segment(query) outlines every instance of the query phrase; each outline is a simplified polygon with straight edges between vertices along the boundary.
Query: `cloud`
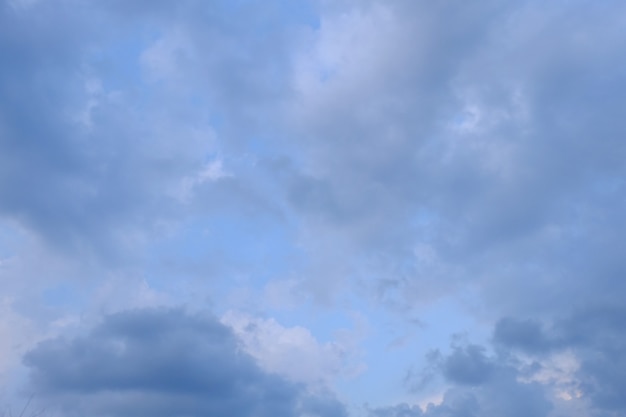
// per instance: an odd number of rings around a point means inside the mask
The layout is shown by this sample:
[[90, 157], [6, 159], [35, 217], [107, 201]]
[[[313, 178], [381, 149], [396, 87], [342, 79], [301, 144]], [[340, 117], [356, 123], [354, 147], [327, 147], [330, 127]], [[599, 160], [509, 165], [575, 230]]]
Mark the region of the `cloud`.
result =
[[[5, 3], [0, 9], [0, 51], [14, 58], [0, 70], [1, 108], [0, 131], [1, 168], [0, 175], [0, 216], [16, 221], [61, 253], [78, 253], [110, 265], [136, 261], [148, 239], [161, 237], [163, 225], [183, 222], [198, 206], [188, 203], [190, 193], [219, 207], [219, 201], [208, 186], [200, 193], [192, 192], [208, 179], [219, 181], [223, 176], [221, 151], [238, 150], [251, 131], [262, 134], [254, 119], [262, 121], [276, 88], [283, 88], [281, 73], [287, 69], [286, 56], [279, 46], [288, 42], [287, 28], [276, 29], [271, 36], [257, 37], [254, 32], [276, 20], [277, 10], [257, 16], [258, 6], [252, 3], [232, 10], [224, 3], [183, 2], [176, 5], [108, 1], [91, 8], [71, 0], [55, 8], [44, 2], [32, 3], [29, 8], [18, 12]], [[234, 194], [243, 187], [232, 179]], [[226, 133], [233, 141], [219, 140]], [[216, 24], [208, 26], [202, 16]], [[237, 20], [228, 17], [237, 12]]]
[[519, 349], [525, 352], [534, 353], [539, 353], [548, 351], [552, 346], [553, 342], [549, 340], [542, 327], [540, 322], [532, 320], [518, 320], [510, 318], [503, 318], [496, 324], [494, 332], [494, 339], [496, 343], [500, 343], [510, 348], [514, 348]]
[[314, 337], [308, 329], [300, 326], [284, 327], [275, 320], [270, 318], [260, 318], [229, 310], [222, 318], [222, 322], [231, 327], [242, 343], [246, 352], [257, 359], [261, 367], [269, 372], [276, 373], [296, 382], [304, 383], [315, 389], [324, 389], [331, 386], [331, 382], [339, 376], [344, 376], [354, 372], [358, 365], [354, 363], [355, 350], [354, 341], [350, 340], [343, 340], [321, 343]]
[[[552, 378], [552, 381], [545, 381], [559, 388], [566, 398], [577, 397], [588, 399], [595, 408], [608, 412], [619, 413], [626, 409], [626, 401], [621, 387], [625, 381], [623, 376], [626, 369], [626, 355], [623, 354], [626, 340], [623, 336], [626, 313], [621, 306], [604, 306], [578, 309], [568, 317], [548, 323], [551, 330], [547, 332], [541, 331], [540, 324], [520, 320], [506, 319], [499, 322], [496, 327], [494, 336], [495, 342], [506, 348], [525, 354], [541, 363], [548, 362], [552, 358], [567, 355], [570, 359], [556, 368], [557, 374], [554, 374], [554, 367], [539, 366], [538, 374], [545, 369], [546, 373], [541, 379]], [[565, 381], [559, 374], [566, 376]]]
[[[291, 203], [302, 217], [303, 243], [320, 266], [310, 280], [338, 295], [346, 288], [368, 288], [374, 299], [401, 312], [423, 309], [442, 295], [459, 294], [480, 323], [495, 323], [495, 343], [510, 354], [535, 358], [545, 371], [559, 357], [572, 357], [568, 386], [563, 382], [517, 386], [511, 376], [501, 389], [544, 392], [546, 401], [561, 405], [554, 392], [567, 388], [568, 396], [583, 395], [581, 415], [623, 412], [623, 395], [618, 393], [623, 360], [619, 347], [622, 343], [618, 321], [625, 292], [623, 256], [619, 252], [626, 224], [619, 213], [624, 210], [624, 125], [620, 113], [625, 98], [614, 92], [624, 89], [623, 56], [617, 53], [626, 42], [622, 32], [624, 6], [618, 2], [569, 2], [547, 7], [536, 0], [502, 4], [486, 1], [461, 7], [445, 2], [345, 2], [323, 10], [320, 23], [296, 66], [297, 104], [293, 114], [306, 156], [305, 176], [295, 177]], [[444, 360], [448, 382], [484, 387], [502, 370], [476, 351], [461, 350]], [[543, 406], [532, 413], [545, 414]]]
[[[626, 340], [623, 336], [624, 308], [605, 306], [581, 309], [569, 316], [550, 321], [546, 320], [505, 318], [496, 323], [490, 347], [455, 341], [451, 346], [450, 352], [445, 354], [438, 350], [431, 352], [427, 357], [428, 365], [419, 373], [409, 373], [406, 381], [414, 392], [419, 392], [440, 380], [448, 385], [440, 404], [430, 404], [422, 410], [425, 416], [471, 415], [482, 416], [499, 415], [558, 416], [562, 415], [585, 416], [619, 416], [626, 407], [622, 390], [625, 358], [623, 353]], [[381, 409], [380, 412], [406, 412], [405, 406], [397, 408]]]
[[483, 347], [474, 345], [469, 345], [463, 348], [455, 348], [452, 354], [447, 357], [443, 363], [443, 372], [445, 377], [449, 380], [457, 384], [466, 385], [479, 385], [487, 381], [490, 377], [493, 370], [493, 366], [487, 358]]
[[[0, 10], [3, 30], [0, 48], [15, 58], [0, 73], [2, 119], [1, 124], [2, 174], [0, 178], [1, 216], [15, 221], [41, 238], [61, 254], [82, 252], [82, 256], [108, 261], [125, 260], [139, 237], [149, 231], [151, 222], [143, 222], [141, 218], [153, 220], [165, 214], [171, 206], [150, 183], [165, 186], [183, 165], [191, 163], [189, 149], [169, 154], [171, 162], [168, 169], [164, 152], [169, 145], [159, 139], [156, 130], [166, 126], [151, 126], [136, 119], [137, 101], [128, 91], [116, 91], [115, 82], [104, 73], [89, 74], [99, 64], [92, 56], [100, 43], [114, 42], [114, 37], [107, 29], [98, 35], [90, 29], [90, 24], [106, 21], [105, 14], [96, 10], [82, 8], [69, 1], [55, 8], [45, 2], [35, 3], [26, 13], [14, 13], [5, 7]], [[147, 140], [154, 145], [148, 149], [145, 145]], [[186, 139], [187, 133], [181, 131], [181, 138]], [[193, 141], [184, 140], [187, 148]]]
[[[623, 9], [618, 3], [602, 6], [585, 1], [548, 8], [532, 1], [503, 4], [486, 1], [459, 9], [457, 5], [399, 1], [392, 3], [344, 3], [337, 9], [324, 10], [323, 18], [296, 73], [308, 82], [298, 90], [294, 115], [307, 159], [307, 176], [300, 181], [292, 205], [303, 214], [303, 229], [312, 231], [310, 245], [313, 257], [323, 241], [340, 241], [346, 260], [343, 270], [329, 260], [328, 269], [336, 280], [349, 275], [358, 276], [371, 285], [373, 276], [392, 276], [410, 306], [455, 287], [476, 282], [494, 304], [516, 306], [528, 301], [549, 308], [562, 286], [544, 289], [545, 297], [506, 297], [508, 285], [534, 294], [543, 278], [523, 279], [523, 266], [532, 263], [540, 274], [576, 273], [565, 253], [586, 242], [586, 230], [598, 230], [600, 217], [606, 206], [597, 199], [598, 184], [623, 177], [624, 173], [615, 156], [625, 151], [619, 140], [623, 125], [614, 114], [621, 99], [612, 93], [625, 83], [611, 51], [624, 41], [617, 33], [619, 18], [604, 20], [608, 8]], [[448, 272], [434, 279], [425, 262], [411, 255], [416, 247], [429, 245]], [[351, 265], [374, 264], [368, 275]], [[609, 215], [619, 229], [623, 226], [619, 218]], [[332, 259], [332, 255], [320, 250], [318, 257]], [[606, 191], [619, 201], [619, 191]], [[368, 40], [376, 32], [375, 43]]]
[[[518, 397], [528, 400], [528, 415], [545, 415], [551, 402], [553, 415], [620, 415], [624, 413], [623, 301], [626, 294], [623, 236], [626, 231], [624, 94], [624, 4], [616, 0], [555, 2], [482, 0], [465, 4], [405, 0], [281, 1], [103, 1], [95, 5], [69, 0], [54, 4], [31, 0], [0, 3], [0, 55], [11, 57], [0, 69], [0, 232], [7, 234], [0, 249], [1, 292], [10, 298], [12, 321], [43, 329], [66, 315], [172, 302], [174, 298], [233, 300], [223, 295], [249, 291], [252, 300], [265, 290], [273, 304], [301, 312], [302, 303], [377, 310], [380, 305], [404, 317], [415, 318], [442, 299], [460, 301], [476, 327], [458, 330], [478, 333], [494, 324], [493, 340], [461, 346], [434, 356], [431, 368], [450, 389], [441, 405], [422, 412], [437, 415], [517, 414]], [[257, 326], [257, 359], [303, 382], [339, 375], [346, 357], [300, 328], [247, 319]], [[284, 345], [297, 346], [320, 367], [297, 373], [289, 356], [281, 357]], [[60, 357], [103, 336], [93, 335], [44, 345]], [[131, 393], [109, 402], [102, 390], [92, 393], [94, 407], [133, 407]], [[68, 388], [59, 398], [85, 407], [89, 404]], [[377, 410], [389, 414], [418, 413], [414, 406]], [[65, 375], [38, 362], [41, 375]], [[14, 327], [2, 325], [2, 333], [24, 339]]]
[[[547, 417], [554, 407], [545, 386], [535, 380], [523, 380], [524, 367], [508, 354], [489, 355], [485, 346], [455, 342], [449, 354], [444, 354], [438, 351], [432, 353], [427, 357], [430, 363], [424, 371], [430, 378], [414, 381], [414, 376], [409, 376], [408, 383], [417, 382], [416, 389], [422, 390], [425, 384], [432, 383], [434, 378], [443, 378], [450, 386], [445, 391], [439, 404], [430, 403], [423, 407], [423, 416], [490, 416], [501, 415], [512, 416]], [[412, 410], [403, 405], [387, 409], [391, 416], [414, 415], [420, 415], [414, 406]]]
[[31, 321], [17, 313], [13, 307], [10, 299], [4, 297], [0, 299], [0, 311], [2, 314], [2, 320], [0, 320], [0, 355], [0, 380], [4, 386], [10, 386], [12, 374], [17, 367], [16, 364], [19, 363], [19, 359], [37, 337], [37, 333], [35, 327]]
[[[252, 223], [269, 213], [278, 219], [272, 198], [259, 190], [258, 172], [250, 172], [248, 160], [231, 149], [239, 136], [229, 126], [245, 126], [238, 112], [256, 96], [262, 108], [270, 107], [264, 96], [252, 90], [265, 88], [258, 65], [249, 65], [251, 60], [265, 61], [269, 67], [282, 61], [262, 51], [277, 52], [273, 40], [260, 49], [254, 30], [244, 30], [243, 14], [253, 27], [275, 18], [273, 12], [263, 18], [249, 10], [233, 19], [223, 17], [243, 10], [230, 10], [225, 3], [180, 2], [176, 4], [106, 1], [93, 6], [70, 0], [55, 7], [46, 2], [29, 2], [28, 7], [14, 7], [5, 2], [0, 5], [0, 53], [13, 57], [0, 71], [0, 228], [20, 236], [7, 244], [15, 262], [4, 271], [10, 279], [2, 280], [3, 293], [11, 294], [24, 307], [21, 312], [28, 317], [39, 315], [45, 292], [67, 283], [75, 291], [91, 298], [93, 287], [110, 288], [124, 281], [145, 281], [150, 261], [155, 246], [183, 234], [198, 223], [212, 223], [220, 214], [235, 219], [224, 235], [238, 227], [240, 218]], [[216, 262], [206, 261], [193, 272], [194, 277], [218, 276], [211, 269], [228, 270], [241, 261], [239, 255], [230, 253]], [[159, 263], [185, 264], [185, 272], [191, 270], [187, 254], [169, 252]], [[68, 296], [65, 307], [76, 309], [82, 300]], [[189, 65], [172, 65], [183, 49]], [[229, 45], [239, 45], [253, 56], [241, 57]], [[223, 241], [215, 232], [203, 240]], [[201, 15], [217, 22], [208, 28]], [[274, 40], [289, 38], [279, 29]], [[223, 45], [219, 53], [214, 51], [216, 45]], [[178, 267], [172, 274], [183, 275]], [[174, 281], [170, 274], [163, 281]]]
[[24, 362], [30, 370], [29, 390], [46, 405], [66, 416], [90, 415], [97, 416], [160, 416], [175, 415], [292, 416], [296, 415], [325, 416], [346, 416], [343, 406], [333, 398], [311, 395], [301, 386], [261, 370], [250, 356], [242, 351], [238, 341], [229, 329], [211, 317], [192, 315], [176, 309], [142, 309], [126, 311], [107, 316], [87, 334], [73, 338], [60, 338], [44, 341], [25, 355]]

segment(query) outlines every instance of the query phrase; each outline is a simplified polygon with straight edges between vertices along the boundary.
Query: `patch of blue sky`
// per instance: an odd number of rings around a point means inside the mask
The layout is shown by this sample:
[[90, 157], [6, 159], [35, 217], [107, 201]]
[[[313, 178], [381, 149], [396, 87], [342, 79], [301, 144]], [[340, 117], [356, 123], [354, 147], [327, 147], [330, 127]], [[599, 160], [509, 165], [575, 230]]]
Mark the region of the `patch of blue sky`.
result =
[[220, 213], [207, 217], [194, 219], [185, 224], [175, 235], [153, 245], [149, 251], [151, 285], [158, 289], [160, 285], [169, 281], [170, 274], [185, 273], [185, 270], [173, 271], [163, 270], [164, 265], [196, 266], [190, 269], [196, 276], [216, 283], [224, 282], [226, 291], [234, 276], [245, 275], [250, 277], [252, 285], [257, 289], [261, 289], [267, 281], [278, 276], [284, 276], [291, 267], [298, 254], [291, 243], [290, 232], [274, 219], [230, 213]]
[[420, 227], [425, 227], [430, 226], [434, 224], [439, 220], [439, 216], [437, 212], [426, 207], [422, 207], [416, 211], [413, 217], [409, 223], [413, 226]]
[[276, 156], [278, 149], [274, 146], [270, 146], [270, 141], [265, 138], [257, 136], [250, 136], [246, 141], [246, 151], [255, 156], [255, 157], [264, 158]]
[[300, 0], [296, 1], [290, 0], [281, 0], [279, 8], [282, 12], [284, 18], [289, 20], [289, 21], [307, 25], [317, 30], [320, 26], [320, 21], [319, 14], [312, 0]]
[[2, 264], [15, 255], [16, 247], [20, 245], [20, 243], [23, 239], [23, 235], [18, 228], [5, 222], [0, 222], [0, 267], [2, 267]]
[[104, 90], [109, 91], [125, 90], [129, 88], [140, 91], [145, 94], [149, 94], [153, 91], [150, 85], [146, 84], [140, 60], [143, 52], [160, 36], [160, 31], [144, 24], [123, 30], [119, 35], [114, 37], [100, 47], [91, 49], [85, 58], [85, 63], [88, 73], [93, 72], [98, 76]]
[[336, 341], [340, 333], [357, 333], [362, 324], [361, 321], [360, 311], [353, 306], [344, 304], [333, 307], [323, 306], [305, 300], [297, 304], [299, 305], [286, 309], [269, 309], [268, 313], [282, 325], [286, 327], [290, 327], [301, 326], [307, 328], [315, 337], [319, 342], [324, 343]]
[[73, 283], [64, 282], [42, 290], [41, 294], [41, 298], [44, 304], [48, 307], [60, 307], [79, 310], [88, 306], [84, 302], [88, 299], [85, 297], [80, 295], [77, 286]]

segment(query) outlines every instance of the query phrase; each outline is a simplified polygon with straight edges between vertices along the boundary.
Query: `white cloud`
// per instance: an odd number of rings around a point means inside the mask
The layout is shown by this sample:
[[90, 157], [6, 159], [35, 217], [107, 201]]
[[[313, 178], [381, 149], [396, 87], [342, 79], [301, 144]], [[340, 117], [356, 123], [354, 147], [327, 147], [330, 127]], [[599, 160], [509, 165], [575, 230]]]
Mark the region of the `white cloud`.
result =
[[539, 359], [527, 360], [526, 366], [538, 365], [539, 369], [527, 376], [518, 378], [523, 383], [538, 382], [552, 388], [554, 398], [569, 401], [580, 398], [583, 394], [578, 387], [577, 373], [580, 368], [580, 362], [576, 355], [571, 351], [567, 351], [557, 352], [545, 358]]
[[193, 175], [187, 176], [182, 179], [178, 190], [176, 190], [175, 195], [182, 203], [191, 203], [197, 188], [202, 186], [203, 184], [213, 182], [226, 177], [231, 177], [232, 175], [224, 169], [222, 160], [216, 159], [206, 163]]
[[322, 388], [328, 386], [337, 377], [346, 374], [349, 361], [349, 356], [354, 354], [354, 347], [345, 345], [338, 341], [326, 342], [320, 342], [313, 336], [309, 330], [301, 326], [284, 327], [272, 318], [261, 318], [234, 311], [228, 311], [222, 318], [222, 322], [232, 328], [243, 343], [245, 351], [256, 358], [261, 366], [267, 371], [276, 373], [297, 382], [303, 382], [314, 388]]

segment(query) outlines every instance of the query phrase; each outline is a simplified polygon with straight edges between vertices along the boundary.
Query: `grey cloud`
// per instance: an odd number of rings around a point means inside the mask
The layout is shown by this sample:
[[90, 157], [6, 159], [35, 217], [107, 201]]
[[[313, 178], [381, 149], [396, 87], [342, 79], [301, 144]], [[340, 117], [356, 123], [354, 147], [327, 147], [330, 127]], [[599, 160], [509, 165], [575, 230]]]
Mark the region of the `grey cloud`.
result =
[[[618, 414], [626, 407], [620, 389], [624, 367], [621, 306], [626, 294], [623, 257], [625, 152], [623, 119], [625, 75], [624, 2], [583, 0], [548, 4], [539, 1], [497, 2], [356, 1], [319, 2], [320, 26], [295, 29], [276, 13], [277, 2], [247, 2], [236, 11], [223, 2], [182, 1], [177, 3], [115, 0], [87, 6], [82, 2], [37, 2], [20, 12], [4, 1], [0, 7], [0, 53], [11, 58], [0, 69], [0, 215], [41, 236], [54, 248], [82, 261], [90, 250], [104, 257], [129, 256], [143, 247], [131, 238], [158, 233], [158, 224], [211, 215], [221, 208], [246, 215], [260, 210], [290, 216], [301, 235], [294, 239], [307, 259], [295, 274], [308, 277], [314, 292], [337, 294], [340, 282], [356, 279], [381, 302], [405, 312], [464, 286], [474, 288], [488, 318], [508, 317], [497, 324], [494, 335], [495, 347], [541, 357], [572, 348], [581, 362], [580, 387], [598, 408]], [[538, 416], [544, 404], [532, 385], [515, 384], [501, 365], [478, 348], [462, 348], [443, 360], [441, 369], [451, 382], [461, 383], [438, 410], [446, 415], [473, 415], [485, 406], [488, 391], [500, 399], [494, 380], [538, 403]], [[208, 156], [221, 154], [253, 153], [247, 162], [235, 161], [236, 177], [200, 187], [190, 209], [163, 192], [201, 169]], [[139, 62], [144, 48], [180, 35], [184, 46], [169, 52], [179, 59], [167, 79], [150, 82]], [[319, 46], [321, 58], [340, 56], [326, 79], [307, 92], [297, 89], [298, 57], [317, 53]], [[192, 139], [194, 131], [212, 130], [212, 122], [221, 127], [219, 144]], [[90, 128], [80, 127], [67, 114], [79, 114], [93, 99]], [[103, 79], [103, 92], [96, 98], [82, 88], [87, 76]], [[272, 163], [277, 156], [294, 162], [290, 170]], [[120, 51], [119, 44], [139, 36], [139, 44]], [[344, 29], [355, 42], [341, 45]], [[60, 372], [68, 385], [74, 376]], [[332, 44], [319, 44], [329, 35]]]
[[[0, 69], [0, 228], [6, 227], [18, 236], [1, 255], [15, 261], [3, 265], [0, 292], [13, 300], [20, 312], [46, 329], [52, 321], [81, 309], [102, 309], [109, 292], [131, 293], [124, 288], [111, 290], [128, 279], [138, 283], [150, 275], [149, 289], [159, 286], [160, 299], [181, 296], [181, 288], [193, 288], [194, 295], [205, 299], [212, 281], [237, 276], [276, 276], [287, 255], [271, 250], [282, 240], [282, 202], [266, 190], [274, 185], [255, 169], [247, 141], [262, 140], [273, 127], [278, 105], [287, 89], [291, 58], [286, 49], [298, 37], [276, 2], [245, 2], [235, 7], [232, 2], [181, 1], [177, 2], [106, 1], [95, 3], [70, 0], [55, 4], [46, 1], [24, 2], [24, 7], [12, 7], [13, 1], [0, 2], [0, 55], [6, 57]], [[153, 77], [145, 57], [156, 49], [156, 66], [173, 59], [172, 72], [161, 78]], [[230, 175], [219, 178], [201, 178], [207, 164], [220, 159]], [[191, 240], [203, 242], [191, 253], [188, 244], [179, 243], [193, 233]], [[146, 303], [132, 295], [127, 303]]]
[[550, 331], [542, 330], [539, 322], [517, 321], [510, 319], [501, 321], [495, 328], [495, 341], [511, 349], [518, 349], [539, 359], [544, 358], [555, 352], [570, 351], [575, 353], [580, 363], [580, 367], [575, 374], [575, 383], [582, 396], [589, 399], [597, 415], [618, 415], [626, 409], [626, 398], [623, 393], [623, 387], [626, 382], [626, 339], [624, 335], [626, 328], [626, 312], [622, 306], [605, 305], [578, 309], [568, 317], [549, 323]]
[[[55, 209], [59, 202], [60, 190], [71, 181], [71, 172], [83, 167], [80, 152], [73, 148], [72, 138], [65, 134], [61, 114], [63, 104], [71, 99], [72, 87], [57, 83], [65, 71], [71, 71], [78, 63], [72, 51], [80, 51], [84, 45], [74, 39], [75, 30], [80, 31], [81, 23], [71, 12], [68, 16], [64, 7], [60, 8], [41, 6], [38, 12], [44, 15], [50, 15], [50, 19], [38, 19], [34, 14], [14, 12], [5, 1], [0, 11], [1, 28], [0, 45], [3, 55], [12, 57], [0, 71], [0, 86], [2, 93], [0, 104], [2, 119], [0, 141], [3, 152], [1, 187], [3, 212], [15, 213], [20, 219], [37, 221], [42, 228], [56, 226], [62, 219], [61, 210]], [[50, 212], [52, 221], [48, 222], [44, 215]]]
[[494, 339], [495, 343], [504, 345], [508, 348], [516, 348], [531, 353], [542, 353], [550, 350], [554, 344], [546, 335], [541, 323], [535, 320], [518, 320], [511, 318], [504, 318], [497, 322], [494, 331]]
[[[394, 65], [368, 68], [367, 49], [346, 48], [345, 53], [356, 62], [343, 79], [319, 85], [328, 96], [300, 127], [314, 182], [303, 182], [300, 190], [309, 190], [310, 200], [296, 199], [292, 202], [318, 238], [310, 247], [322, 247], [324, 241], [341, 241], [346, 261], [343, 269], [329, 262], [328, 271], [358, 278], [383, 304], [417, 309], [440, 294], [466, 288], [476, 289], [484, 320], [508, 316], [496, 325], [493, 347], [512, 355], [519, 353], [543, 358], [570, 350], [582, 364], [577, 379], [589, 414], [623, 413], [625, 396], [619, 392], [623, 371], [620, 305], [625, 296], [623, 251], [625, 154], [622, 90], [626, 84], [623, 49], [626, 41], [622, 28], [625, 9], [623, 3], [582, 1], [549, 5], [534, 0], [503, 4], [484, 2], [465, 6], [468, 13], [453, 13], [451, 3], [401, 2], [343, 2], [339, 13], [351, 13], [356, 24], [376, 26], [377, 40], [388, 38], [387, 50], [355, 31], [372, 54], [387, 54], [380, 60]], [[478, 355], [459, 351], [447, 359], [449, 381], [472, 383], [482, 392], [501, 376], [501, 368]], [[529, 414], [545, 415], [541, 385], [515, 385], [510, 378], [510, 388], [525, 391], [539, 406]], [[369, 267], [361, 271], [349, 264], [356, 258]], [[426, 256], [414, 256], [422, 244]], [[322, 24], [319, 31], [333, 29]]]
[[252, 416], [293, 416], [303, 414], [315, 416], [346, 416], [342, 405], [332, 397], [308, 394], [305, 388], [260, 370], [251, 357], [243, 353], [231, 331], [213, 318], [188, 314], [181, 310], [159, 309], [127, 311], [108, 316], [87, 335], [70, 339], [61, 338], [42, 342], [23, 358], [30, 371], [30, 382], [28, 388], [47, 406], [68, 416], [90, 415], [95, 416], [189, 416], [212, 415]]
[[[547, 417], [553, 408], [548, 396], [549, 392], [544, 386], [536, 382], [522, 382], [524, 374], [518, 363], [508, 355], [488, 355], [486, 347], [470, 344], [454, 344], [449, 354], [445, 355], [439, 353], [428, 358], [431, 363], [429, 372], [433, 373], [431, 380], [438, 375], [452, 385], [446, 391], [440, 404], [429, 404], [422, 414], [426, 417], [487, 417], [504, 415], [514, 417]], [[397, 412], [400, 417], [407, 407], [381, 409], [381, 416], [385, 416], [384, 412]], [[414, 387], [419, 390], [424, 388], [422, 380]]]
[[617, 416], [622, 414], [626, 408], [626, 397], [622, 388], [626, 382], [626, 339], [626, 311], [620, 303], [606, 303], [602, 305], [590, 305], [578, 307], [569, 317], [553, 322], [555, 337], [558, 342], [558, 347], [563, 350], [568, 349], [575, 352], [580, 362], [580, 367], [576, 373], [578, 387], [583, 396], [590, 399], [597, 415]]
[[483, 347], [475, 345], [469, 345], [464, 347], [458, 347], [443, 361], [443, 373], [446, 378], [454, 383], [466, 385], [479, 385], [485, 382], [490, 378], [493, 371], [493, 365], [486, 355]]
[[[137, 136], [149, 134], [129, 115], [127, 103], [117, 103], [109, 98], [106, 91], [99, 97], [91, 97], [84, 90], [89, 57], [98, 43], [111, 39], [110, 32], [98, 34], [92, 29], [107, 20], [93, 9], [71, 2], [55, 5], [40, 1], [23, 11], [15, 11], [5, 2], [0, 12], [2, 30], [0, 45], [4, 55], [13, 57], [0, 69], [0, 86], [3, 92], [0, 100], [1, 124], [0, 144], [2, 157], [0, 176], [1, 214], [40, 235], [59, 251], [66, 249], [87, 254], [90, 248], [103, 257], [122, 255], [123, 251], [115, 251], [124, 239], [116, 239], [123, 229], [139, 219], [138, 211], [155, 213], [154, 196], [146, 185], [163, 177], [156, 173], [155, 161], [145, 161], [154, 156], [143, 152]], [[86, 129], [81, 120], [90, 100], [98, 100], [93, 109], [93, 127]], [[122, 122], [127, 130], [120, 130]]]
[[[70, 1], [57, 6], [38, 1], [21, 11], [4, 2], [0, 9], [0, 50], [3, 56], [10, 56], [0, 72], [0, 148], [2, 156], [0, 172], [0, 214], [37, 233], [59, 250], [91, 252], [96, 257], [122, 257], [131, 253], [135, 244], [125, 244], [126, 236], [151, 235], [161, 222], [183, 220], [188, 213], [171, 195], [184, 179], [197, 174], [209, 157], [232, 151], [242, 152], [251, 136], [262, 136], [267, 113], [286, 84], [289, 61], [286, 49], [290, 41], [289, 30], [276, 5], [249, 3], [232, 8], [226, 3], [189, 1], [176, 3], [107, 2], [91, 5]], [[162, 40], [167, 44], [171, 36], [180, 36], [180, 42], [157, 58], [165, 61], [186, 51], [186, 65], [175, 65], [176, 73], [159, 83], [150, 81], [141, 65], [142, 53]], [[215, 139], [215, 127], [207, 120], [214, 120], [229, 141]], [[217, 206], [219, 198], [208, 197]]]
[[[463, 12], [450, 3], [401, 2], [345, 2], [329, 11], [318, 32], [331, 36], [333, 18], [348, 15], [361, 44], [344, 50], [350, 65], [340, 66], [334, 79], [319, 84], [319, 93], [298, 127], [312, 181], [304, 181], [296, 190], [310, 193], [291, 200], [307, 226], [318, 231], [319, 240], [333, 239], [337, 230], [354, 245], [345, 259], [384, 259], [374, 272], [351, 271], [376, 289], [375, 275], [396, 281], [408, 305], [414, 305], [424, 287], [462, 285], [469, 280], [480, 281], [490, 303], [504, 309], [532, 303], [544, 309], [555, 307], [554, 299], [571, 299], [570, 282], [591, 282], [574, 263], [587, 261], [590, 271], [601, 266], [588, 231], [600, 229], [601, 213], [607, 206], [598, 200], [599, 187], [616, 204], [622, 205], [619, 189], [601, 186], [623, 178], [623, 124], [618, 114], [624, 98], [610, 91], [619, 91], [624, 83], [620, 50], [625, 41], [619, 30], [623, 6], [618, 2], [597, 3], [584, 1], [546, 7], [539, 2], [528, 1], [505, 4], [487, 1], [464, 6]], [[417, 242], [430, 245], [442, 263], [454, 271], [429, 281], [431, 269], [409, 256]], [[570, 253], [582, 244], [594, 254], [586, 261]], [[360, 26], [375, 25], [378, 43], [368, 41], [366, 29], [359, 33]], [[615, 211], [607, 215], [619, 231], [625, 226]], [[541, 284], [557, 275], [565, 277], [549, 286]], [[383, 55], [374, 65], [368, 59], [369, 53]], [[420, 213], [428, 213], [430, 220], [419, 223]], [[606, 247], [617, 247], [619, 240], [611, 238]], [[307, 107], [306, 95], [296, 102]]]
[[514, 377], [507, 375], [502, 375], [492, 384], [482, 386], [478, 389], [471, 391], [465, 389], [453, 388], [447, 391], [441, 404], [428, 406], [424, 414], [425, 417], [487, 417], [503, 415], [513, 417], [544, 417], [548, 416], [552, 408], [540, 386], [536, 384], [526, 384], [517, 382]]

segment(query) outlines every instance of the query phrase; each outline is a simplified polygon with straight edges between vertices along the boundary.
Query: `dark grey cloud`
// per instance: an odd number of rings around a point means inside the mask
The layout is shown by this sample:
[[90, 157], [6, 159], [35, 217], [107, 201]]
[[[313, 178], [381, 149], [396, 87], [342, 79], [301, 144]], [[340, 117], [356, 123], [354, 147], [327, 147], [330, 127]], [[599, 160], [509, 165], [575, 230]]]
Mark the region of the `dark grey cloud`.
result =
[[331, 396], [311, 394], [303, 387], [261, 370], [250, 356], [243, 352], [235, 337], [229, 329], [211, 317], [189, 314], [181, 310], [163, 309], [126, 310], [106, 317], [86, 335], [72, 338], [59, 338], [42, 342], [24, 357], [24, 363], [30, 370], [29, 390], [46, 406], [67, 416], [190, 416], [213, 415], [252, 416], [294, 416], [303, 414], [322, 417], [347, 416], [343, 406]]
[[536, 381], [525, 380], [524, 367], [508, 354], [489, 354], [484, 346], [462, 343], [454, 343], [449, 354], [444, 354], [438, 351], [428, 356], [429, 364], [425, 370], [429, 377], [426, 381], [422, 375], [410, 375], [407, 380], [408, 384], [416, 383], [413, 389], [422, 390], [426, 384], [431, 383], [438, 377], [442, 378], [451, 386], [445, 391], [441, 404], [429, 404], [421, 415], [416, 408], [412, 409], [402, 405], [376, 411], [372, 416], [398, 416], [459, 417], [484, 417], [501, 415], [543, 417], [548, 416], [553, 408], [548, 389]]
[[568, 351], [574, 353], [581, 364], [574, 374], [572, 383], [584, 398], [589, 399], [593, 407], [592, 415], [620, 415], [626, 408], [626, 399], [622, 388], [626, 380], [626, 339], [623, 335], [626, 329], [626, 313], [622, 306], [600, 306], [581, 308], [566, 318], [543, 324], [536, 321], [508, 319], [501, 320], [495, 327], [494, 338], [496, 344], [516, 352], [522, 352], [540, 361], [555, 353]]
[[443, 362], [443, 372], [445, 377], [449, 380], [455, 383], [465, 385], [480, 385], [489, 379], [493, 371], [493, 367], [486, 355], [483, 347], [475, 345], [469, 345], [461, 348], [457, 347]]
[[515, 381], [514, 377], [502, 376], [497, 382], [472, 391], [457, 388], [453, 388], [445, 393], [442, 404], [436, 405], [429, 405], [423, 416], [432, 417], [483, 417], [503, 415], [514, 417], [543, 417], [548, 416], [551, 409], [550, 404], [541, 388], [535, 384], [525, 384]]
[[[564, 415], [610, 417], [622, 415], [626, 406], [623, 392], [626, 358], [626, 340], [623, 336], [626, 318], [623, 306], [605, 306], [578, 308], [574, 314], [554, 320], [503, 318], [494, 325], [492, 353], [484, 346], [455, 342], [447, 355], [436, 349], [427, 356], [428, 365], [419, 372], [410, 372], [405, 380], [412, 391], [420, 392], [438, 380], [450, 384], [440, 405], [429, 405], [424, 416], [485, 416], [498, 415], [559, 416]], [[383, 415], [407, 412], [406, 407], [399, 406], [375, 411]]]
[[504, 318], [497, 322], [494, 331], [494, 339], [495, 343], [505, 345], [507, 348], [518, 349], [525, 352], [534, 353], [542, 353], [550, 350], [556, 342], [549, 339], [544, 330], [541, 322], [529, 319], [523, 320], [518, 320], [511, 318]]

